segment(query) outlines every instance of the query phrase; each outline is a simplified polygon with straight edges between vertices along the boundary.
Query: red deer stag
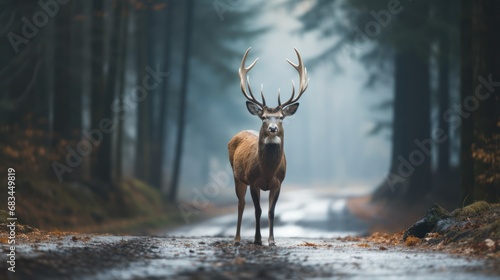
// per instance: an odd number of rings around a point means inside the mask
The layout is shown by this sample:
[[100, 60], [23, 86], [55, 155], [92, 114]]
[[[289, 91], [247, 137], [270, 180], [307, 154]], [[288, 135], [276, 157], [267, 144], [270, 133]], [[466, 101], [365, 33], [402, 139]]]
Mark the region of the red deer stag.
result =
[[299, 105], [298, 101], [307, 88], [309, 80], [299, 52], [295, 49], [298, 59], [298, 65], [286, 60], [298, 71], [300, 80], [299, 93], [295, 96], [295, 87], [292, 79], [292, 94], [289, 100], [281, 104], [279, 91], [278, 94], [278, 106], [274, 108], [267, 107], [265, 99], [261, 89], [262, 102], [258, 101], [254, 96], [250, 87], [247, 72], [251, 70], [257, 62], [258, 58], [249, 66], [245, 68], [245, 63], [250, 47], [244, 54], [239, 70], [240, 84], [243, 95], [248, 99], [246, 106], [250, 113], [259, 117], [263, 121], [259, 132], [247, 130], [240, 132], [233, 137], [228, 144], [229, 158], [233, 171], [236, 193], [238, 200], [238, 216], [235, 245], [239, 245], [241, 239], [240, 234], [241, 222], [245, 204], [245, 196], [248, 184], [255, 209], [256, 228], [254, 244], [262, 245], [260, 229], [260, 219], [262, 211], [260, 205], [260, 190], [270, 191], [269, 200], [269, 237], [268, 241], [270, 246], [275, 245], [273, 230], [274, 214], [275, 207], [279, 196], [281, 185], [285, 177], [286, 169], [286, 161], [284, 149], [284, 132], [282, 122], [285, 117], [293, 115], [297, 110]]

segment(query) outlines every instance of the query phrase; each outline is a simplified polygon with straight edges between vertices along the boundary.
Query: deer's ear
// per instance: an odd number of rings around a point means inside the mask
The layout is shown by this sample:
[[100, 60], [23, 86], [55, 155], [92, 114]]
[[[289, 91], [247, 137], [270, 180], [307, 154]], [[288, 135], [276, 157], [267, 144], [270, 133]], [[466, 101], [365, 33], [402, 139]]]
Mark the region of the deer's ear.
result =
[[260, 117], [262, 114], [262, 109], [257, 105], [249, 101], [247, 101], [246, 104], [248, 111], [253, 115], [255, 115]]
[[285, 117], [290, 116], [291, 116], [296, 113], [297, 110], [299, 106], [299, 103], [295, 103], [293, 104], [288, 106], [283, 109], [283, 113]]

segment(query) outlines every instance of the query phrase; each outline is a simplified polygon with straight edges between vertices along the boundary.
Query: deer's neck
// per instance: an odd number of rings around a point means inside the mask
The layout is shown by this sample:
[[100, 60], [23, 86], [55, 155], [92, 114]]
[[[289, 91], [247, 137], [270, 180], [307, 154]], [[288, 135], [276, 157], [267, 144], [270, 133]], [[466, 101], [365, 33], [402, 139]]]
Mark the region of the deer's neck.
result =
[[267, 144], [263, 141], [259, 141], [259, 152], [258, 150], [259, 162], [260, 168], [263, 175], [264, 179], [271, 180], [275, 175], [281, 163], [284, 151], [283, 148], [283, 138], [280, 144]]

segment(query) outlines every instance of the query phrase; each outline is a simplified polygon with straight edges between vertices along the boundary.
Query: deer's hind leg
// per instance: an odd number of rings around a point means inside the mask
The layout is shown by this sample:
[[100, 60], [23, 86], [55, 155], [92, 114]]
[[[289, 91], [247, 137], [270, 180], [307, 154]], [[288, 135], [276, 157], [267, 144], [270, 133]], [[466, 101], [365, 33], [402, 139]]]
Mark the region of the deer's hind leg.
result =
[[235, 184], [235, 189], [238, 200], [238, 215], [237, 226], [236, 235], [234, 241], [234, 245], [239, 245], [241, 240], [240, 233], [242, 218], [243, 213], [245, 206], [245, 197], [247, 189], [247, 185], [236, 178], [234, 178]]

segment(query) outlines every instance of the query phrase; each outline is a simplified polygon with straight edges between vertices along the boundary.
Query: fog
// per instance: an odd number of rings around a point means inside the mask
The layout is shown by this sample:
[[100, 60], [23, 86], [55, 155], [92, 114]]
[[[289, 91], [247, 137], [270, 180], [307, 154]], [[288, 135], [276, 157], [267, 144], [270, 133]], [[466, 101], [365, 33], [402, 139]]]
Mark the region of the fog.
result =
[[[272, 180], [264, 176], [253, 183], [272, 192], [262, 194], [262, 201], [277, 201], [278, 195], [290, 213], [277, 210], [280, 226], [296, 236], [305, 234], [296, 227], [311, 228], [303, 217], [316, 216], [315, 223], [321, 231], [359, 231], [350, 227], [351, 214], [367, 219], [388, 221], [388, 231], [401, 229], [435, 202], [448, 210], [482, 200], [497, 203], [500, 197], [498, 167], [498, 95], [493, 94], [500, 78], [497, 55], [500, 37], [492, 24], [497, 8], [487, 9], [486, 2], [465, 1], [459, 6], [446, 1], [248, 0], [21, 1], [1, 1], [0, 64], [0, 165], [5, 170], [14, 170], [18, 175], [20, 220], [34, 227], [66, 229], [90, 226], [104, 226], [115, 220], [140, 218], [143, 223], [167, 225], [232, 212], [243, 205], [243, 184], [236, 199], [227, 145], [231, 138], [241, 130], [260, 130], [262, 121], [248, 111], [245, 96], [241, 93], [238, 71], [244, 52], [250, 48], [247, 65], [260, 58], [248, 75], [257, 100], [261, 84], [269, 107], [277, 106], [278, 91], [284, 101], [292, 93], [292, 80], [299, 87], [299, 73], [285, 60], [298, 61], [294, 48], [300, 52], [310, 80], [295, 114], [295, 106], [283, 109], [293, 115], [284, 120], [284, 146], [287, 160], [286, 177], [279, 190], [275, 179], [281, 181], [281, 172]], [[272, 166], [264, 166], [262, 173], [274, 173]], [[253, 187], [253, 199], [260, 194]], [[474, 12], [485, 9], [491, 14]]]
[[[247, 62], [247, 66], [258, 57], [259, 61], [249, 73], [252, 89], [257, 93], [262, 83], [266, 100], [270, 106], [277, 106], [277, 93], [280, 88], [283, 100], [291, 95], [291, 79], [298, 85], [298, 74], [285, 60], [297, 61], [293, 48], [297, 48], [301, 54], [310, 79], [309, 86], [301, 99], [298, 113], [284, 120], [285, 136], [285, 148], [287, 159], [287, 175], [282, 188], [327, 188], [334, 192], [345, 194], [364, 193], [372, 191], [384, 178], [387, 174], [390, 152], [390, 137], [386, 134], [368, 135], [376, 120], [391, 120], [391, 111], [378, 112], [372, 108], [379, 102], [392, 96], [392, 82], [367, 89], [368, 72], [360, 62], [346, 52], [338, 54], [338, 65], [333, 66], [329, 63], [316, 63], [312, 65], [309, 61], [334, 42], [335, 38], [325, 39], [314, 33], [300, 34], [298, 30], [299, 24], [295, 16], [289, 10], [277, 3], [268, 4], [256, 21], [260, 25], [269, 27], [269, 31], [251, 41], [248, 45], [240, 45], [241, 57], [248, 46], [252, 47]], [[208, 95], [224, 90], [224, 96], [234, 96], [234, 104], [228, 105], [222, 104], [216, 108], [212, 108], [210, 116], [203, 114], [196, 114], [199, 118], [190, 119], [186, 136], [187, 142], [183, 163], [181, 187], [179, 194], [180, 200], [191, 200], [194, 194], [193, 188], [200, 189], [213, 183], [214, 179], [208, 175], [223, 172], [231, 178], [231, 182], [224, 186], [224, 194], [232, 198], [234, 194], [232, 178], [230, 172], [226, 146], [231, 136], [242, 130], [250, 129], [258, 131], [262, 121], [248, 113], [245, 104], [246, 100], [240, 90], [237, 72], [239, 61], [233, 62], [234, 76], [227, 88], [219, 84], [213, 84], [207, 88], [199, 89], [194, 86], [190, 88], [189, 96]], [[214, 118], [210, 123], [231, 123], [226, 141], [219, 143], [218, 152], [209, 157], [201, 156], [203, 152], [198, 133], [194, 128], [200, 118]], [[236, 106], [235, 110], [242, 111], [238, 116], [231, 116], [224, 106]], [[205, 163], [199, 161], [200, 158], [209, 158], [209, 170], [203, 168]], [[213, 134], [208, 133], [203, 141], [208, 141]], [[356, 48], [369, 47], [351, 45], [347, 48]], [[221, 24], [232, 24], [228, 19]], [[300, 14], [301, 10], [297, 9], [292, 12]], [[210, 131], [211, 127], [206, 127], [206, 131]]]

